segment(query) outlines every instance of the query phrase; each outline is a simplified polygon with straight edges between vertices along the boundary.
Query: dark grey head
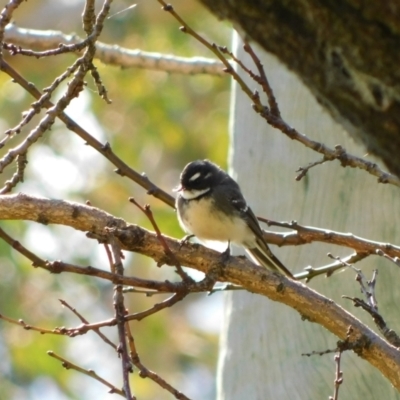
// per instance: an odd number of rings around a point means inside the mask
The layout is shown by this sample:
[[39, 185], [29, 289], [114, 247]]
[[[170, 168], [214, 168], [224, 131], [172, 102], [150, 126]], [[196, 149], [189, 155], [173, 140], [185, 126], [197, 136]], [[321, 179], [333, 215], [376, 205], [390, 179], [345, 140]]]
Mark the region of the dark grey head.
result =
[[225, 172], [216, 165], [208, 160], [196, 160], [186, 165], [180, 176], [181, 189], [189, 191], [201, 191], [212, 188], [216, 185], [222, 182], [226, 176]]

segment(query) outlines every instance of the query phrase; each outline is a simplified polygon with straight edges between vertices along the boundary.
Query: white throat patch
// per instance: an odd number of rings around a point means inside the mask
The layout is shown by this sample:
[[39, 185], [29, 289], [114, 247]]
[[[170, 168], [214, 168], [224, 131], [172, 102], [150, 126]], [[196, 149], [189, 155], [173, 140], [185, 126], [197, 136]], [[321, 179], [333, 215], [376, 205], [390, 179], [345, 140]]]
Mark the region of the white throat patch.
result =
[[204, 188], [206, 189], [198, 190], [188, 190], [184, 189], [181, 191], [181, 195], [184, 199], [189, 200], [195, 199], [201, 196], [206, 193], [211, 189], [209, 188]]

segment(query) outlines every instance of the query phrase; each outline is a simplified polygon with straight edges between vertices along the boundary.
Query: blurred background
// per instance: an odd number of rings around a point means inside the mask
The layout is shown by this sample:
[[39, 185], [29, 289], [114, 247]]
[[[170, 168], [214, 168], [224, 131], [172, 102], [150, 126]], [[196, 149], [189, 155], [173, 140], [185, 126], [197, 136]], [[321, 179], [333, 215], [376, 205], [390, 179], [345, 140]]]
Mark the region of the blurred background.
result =
[[[187, 162], [199, 158], [208, 158], [226, 168], [230, 79], [203, 75], [181, 75], [162, 72], [112, 67], [95, 62], [112, 103], [108, 105], [99, 97], [89, 76], [87, 89], [67, 108], [68, 115], [104, 143], [109, 142], [117, 155], [136, 171], [146, 173], [153, 182], [168, 192], [177, 185], [180, 171]], [[151, 229], [150, 224], [139, 210], [127, 201], [132, 195], [141, 203], [149, 203], [163, 233], [178, 238], [183, 236], [172, 209], [146, 193], [141, 187], [114, 172], [115, 167], [58, 122], [30, 149], [24, 182], [12, 191], [40, 196], [82, 202], [89, 200], [91, 204], [127, 221]], [[0, 320], [0, 400], [25, 399], [108, 399], [116, 396], [107, 393], [107, 388], [83, 375], [63, 369], [60, 363], [46, 355], [46, 351], [51, 350], [84, 368], [91, 369], [118, 387], [122, 386], [120, 361], [114, 351], [92, 333], [71, 339], [28, 331]], [[208, 297], [204, 294], [192, 295], [177, 305], [131, 325], [140, 357], [146, 367], [156, 372], [179, 390], [194, 399], [211, 399], [215, 397], [215, 376], [219, 327], [223, 296], [217, 293]], [[70, 274], [52, 275], [43, 270], [32, 268], [29, 261], [0, 240], [0, 313], [36, 326], [51, 329], [57, 326], [76, 326], [80, 323], [70, 311], [62, 307], [58, 299], [63, 299], [92, 323], [111, 317], [114, 312], [112, 304], [113, 287], [111, 283]], [[134, 8], [118, 13], [134, 3], [122, 0], [113, 3], [111, 15], [119, 13], [107, 19], [100, 41], [132, 49], [184, 56], [214, 56], [192, 38], [179, 30], [179, 24], [154, 0], [139, 0]], [[65, 227], [10, 221], [0, 223], [3, 229], [42, 258], [110, 269], [104, 249], [84, 234]], [[51, 29], [85, 37], [80, 23], [84, 1], [63, 1], [38, 0], [23, 3], [13, 15], [15, 24], [20, 27], [44, 30]], [[50, 85], [77, 57], [71, 54], [39, 59], [17, 55], [12, 57], [5, 52], [7, 61], [29, 81], [33, 82], [40, 90]], [[230, 28], [194, 1], [174, 0], [173, 7], [194, 29], [212, 41], [222, 45], [230, 46]], [[5, 131], [18, 123], [24, 110], [28, 109], [33, 99], [4, 73], [0, 73], [0, 141]], [[126, 274], [160, 280], [177, 278], [170, 267], [158, 268], [152, 260], [135, 254], [125, 254]], [[132, 376], [133, 393], [141, 400], [174, 398], [147, 379], [142, 380], [136, 372]], [[127, 294], [126, 304], [131, 312], [141, 311], [162, 300], [162, 296], [146, 297], [139, 294]], [[44, 114], [40, 114], [0, 151], [0, 158], [23, 140]], [[12, 167], [5, 170], [1, 177], [1, 186], [16, 170]], [[116, 328], [103, 330], [113, 341], [117, 341]], [[65, 89], [64, 84], [56, 93], [59, 97]], [[0, 0], [1, 9], [8, 2]]]

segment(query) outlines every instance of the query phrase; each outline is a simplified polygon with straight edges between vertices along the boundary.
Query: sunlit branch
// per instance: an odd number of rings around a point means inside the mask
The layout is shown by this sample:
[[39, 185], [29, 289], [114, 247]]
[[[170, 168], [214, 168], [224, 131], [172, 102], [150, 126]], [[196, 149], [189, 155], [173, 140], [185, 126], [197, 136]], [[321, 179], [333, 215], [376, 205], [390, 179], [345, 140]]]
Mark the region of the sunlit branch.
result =
[[[138, 49], [131, 49], [125, 48], [115, 45], [110, 45], [97, 41], [95, 58], [105, 64], [117, 66], [125, 69], [130, 68], [136, 68], [174, 73], [191, 75], [204, 74], [218, 76], [227, 76], [223, 69], [223, 64], [218, 60], [201, 57], [181, 57], [167, 54], [152, 52], [148, 52]], [[13, 43], [18, 50], [16, 54], [39, 57], [43, 57], [66, 52], [75, 52], [79, 53], [86, 45], [83, 39], [76, 35], [67, 35], [60, 31], [27, 29], [19, 27], [13, 24], [8, 24], [5, 30], [4, 37], [4, 41]], [[29, 49], [21, 49], [20, 46], [24, 46]], [[32, 47], [39, 51], [30, 50]]]
[[343, 295], [342, 297], [351, 300], [355, 307], [360, 307], [370, 315], [379, 330], [388, 342], [399, 349], [400, 345], [400, 337], [395, 331], [389, 328], [383, 316], [378, 311], [377, 300], [375, 290], [376, 282], [378, 271], [374, 269], [372, 279], [368, 281], [363, 273], [360, 269], [352, 267], [352, 269], [356, 271], [356, 281], [360, 284], [361, 292], [364, 296], [365, 300], [360, 299]]
[[[164, 236], [168, 246], [178, 259], [182, 265], [199, 270], [207, 274], [217, 271], [216, 279], [238, 285], [251, 292], [261, 294], [295, 309], [306, 319], [318, 323], [340, 338], [344, 339], [349, 326], [353, 327], [354, 342], [362, 338], [365, 345], [359, 354], [382, 372], [396, 388], [400, 388], [400, 354], [395, 348], [388, 344], [371, 330], [337, 304], [302, 284], [257, 266], [243, 257], [231, 257], [220, 269], [220, 254], [203, 246], [188, 244], [181, 246], [180, 241]], [[81, 230], [90, 231], [97, 230], [98, 236], [105, 229], [98, 224], [89, 223], [90, 218], [85, 218], [100, 212], [92, 207], [64, 202], [17, 195], [0, 195], [0, 218], [13, 219], [24, 219], [69, 225]], [[137, 226], [124, 224], [122, 220], [114, 219], [120, 227], [110, 228], [121, 248], [147, 255], [157, 262], [165, 261], [165, 251], [155, 234]], [[146, 311], [125, 316], [125, 320], [140, 319], [160, 310], [164, 305], [170, 306], [175, 300], [179, 301], [182, 296], [191, 291], [186, 286], [182, 291]], [[113, 318], [99, 323], [82, 325], [72, 329], [60, 328], [61, 332], [72, 336], [105, 326], [113, 326], [118, 322]], [[394, 246], [390, 251], [397, 252]], [[113, 218], [108, 220], [112, 226]], [[107, 214], [103, 212], [103, 221]]]

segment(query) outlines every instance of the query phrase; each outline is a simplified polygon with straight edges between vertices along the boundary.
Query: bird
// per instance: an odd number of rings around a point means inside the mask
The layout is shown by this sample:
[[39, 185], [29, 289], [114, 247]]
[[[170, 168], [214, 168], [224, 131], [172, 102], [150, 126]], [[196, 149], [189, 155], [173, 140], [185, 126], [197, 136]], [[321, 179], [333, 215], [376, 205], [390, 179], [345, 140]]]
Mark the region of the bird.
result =
[[211, 241], [228, 242], [228, 246], [224, 254], [230, 256], [230, 242], [244, 247], [254, 261], [270, 270], [293, 278], [292, 274], [271, 251], [265, 240], [256, 216], [248, 205], [237, 182], [216, 164], [206, 159], [192, 161], [185, 166], [180, 175], [180, 185], [175, 189], [177, 195], [175, 204], [179, 223], [183, 230], [191, 236], [195, 236], [201, 241]]

